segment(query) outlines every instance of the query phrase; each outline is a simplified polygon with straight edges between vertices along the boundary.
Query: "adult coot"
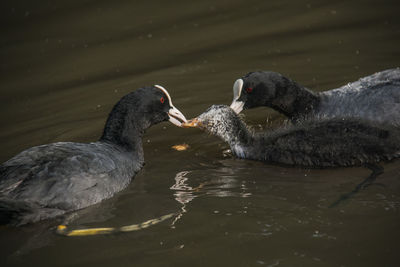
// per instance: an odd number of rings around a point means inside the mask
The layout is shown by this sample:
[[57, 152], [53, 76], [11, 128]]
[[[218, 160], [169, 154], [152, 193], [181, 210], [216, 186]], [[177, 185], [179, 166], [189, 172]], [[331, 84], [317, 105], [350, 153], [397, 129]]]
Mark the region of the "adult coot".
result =
[[350, 166], [376, 163], [382, 160], [389, 160], [400, 156], [400, 127], [392, 125], [374, 125], [369, 122], [351, 119], [332, 119], [304, 121], [296, 125], [286, 126], [271, 132], [255, 134], [248, 129], [245, 124], [232, 109], [224, 105], [214, 105], [198, 117], [183, 124], [183, 127], [197, 127], [221, 138], [229, 144], [233, 154], [240, 158], [258, 160], [268, 162], [311, 167], [321, 167]]
[[236, 113], [240, 113], [244, 109], [249, 109], [261, 106], [268, 106], [282, 113], [288, 117], [294, 122], [311, 117], [354, 117], [366, 119], [370, 119], [377, 122], [400, 123], [400, 68], [386, 70], [363, 78], [359, 80], [336, 89], [317, 93], [311, 91], [292, 80], [278, 73], [265, 71], [252, 72], [235, 81], [233, 88], [233, 100], [231, 107]]
[[49, 218], [92, 205], [110, 197], [127, 186], [135, 174], [140, 170], [144, 163], [144, 158], [141, 139], [146, 129], [155, 124], [168, 120], [179, 127], [186, 120], [183, 114], [173, 106], [170, 96], [163, 87], [157, 85], [150, 87], [141, 88], [126, 95], [114, 106], [107, 119], [102, 136], [99, 141], [91, 143], [60, 142], [33, 147], [26, 150], [0, 165], [0, 223], [23, 224]]

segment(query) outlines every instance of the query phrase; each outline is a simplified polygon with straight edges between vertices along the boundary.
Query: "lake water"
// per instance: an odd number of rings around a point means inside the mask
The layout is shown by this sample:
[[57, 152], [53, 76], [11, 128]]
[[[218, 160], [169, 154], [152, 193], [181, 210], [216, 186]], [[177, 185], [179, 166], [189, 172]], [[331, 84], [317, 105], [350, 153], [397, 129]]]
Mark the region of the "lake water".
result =
[[[142, 85], [160, 84], [168, 89], [175, 105], [189, 118], [196, 116], [212, 104], [231, 104], [233, 82], [247, 72], [257, 70], [271, 70], [279, 72], [316, 91], [332, 89], [384, 69], [400, 66], [400, 22], [398, 1], [256, 1], [250, 0], [184, 1], [6, 1], [1, 4], [2, 37], [0, 41], [0, 161], [4, 161], [26, 148], [36, 145], [59, 141], [89, 142], [99, 138], [108, 113], [119, 98]], [[280, 166], [236, 159], [226, 152], [228, 146], [217, 138], [209, 136], [195, 129], [180, 129], [166, 122], [149, 129], [144, 138], [145, 166], [126, 189], [112, 198], [85, 210], [71, 223], [70, 228], [114, 227], [139, 223], [171, 212], [178, 213], [175, 217], [143, 230], [122, 234], [73, 238], [56, 235], [54, 231], [55, 222], [44, 222], [19, 228], [0, 226], [1, 265], [38, 266], [399, 266], [400, 214], [400, 161], [382, 164], [386, 171], [374, 184], [333, 208], [328, 206], [351, 190], [371, 173], [366, 168], [308, 169]], [[284, 118], [266, 107], [244, 112], [246, 122], [256, 128], [279, 127]], [[189, 150], [177, 152], [170, 147], [184, 143], [190, 144]]]

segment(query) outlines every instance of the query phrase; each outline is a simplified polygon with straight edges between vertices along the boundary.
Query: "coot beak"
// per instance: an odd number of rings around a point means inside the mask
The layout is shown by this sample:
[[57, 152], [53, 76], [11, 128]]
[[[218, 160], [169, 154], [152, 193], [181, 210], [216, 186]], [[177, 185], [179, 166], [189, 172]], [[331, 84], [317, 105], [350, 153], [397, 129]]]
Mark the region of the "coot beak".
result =
[[245, 103], [242, 101], [240, 101], [234, 100], [230, 106], [231, 110], [232, 108], [236, 114], [239, 114], [243, 109]]
[[182, 124], [182, 127], [185, 128], [196, 128], [202, 125], [200, 121], [196, 118], [195, 118], [193, 119], [192, 119]]
[[185, 117], [178, 109], [173, 106], [168, 110], [169, 121], [179, 127], [182, 127], [182, 123], [186, 123], [187, 121]]
[[233, 86], [233, 101], [231, 105], [230, 106], [235, 112], [235, 113], [239, 114], [243, 109], [244, 103], [243, 101], [238, 101], [238, 100], [240, 97], [242, 89], [244, 83], [242, 79], [237, 79], [239, 80], [236, 80]]
[[163, 87], [159, 85], [155, 85], [153, 86], [159, 89], [163, 92], [164, 92], [167, 97], [171, 108], [168, 110], [169, 121], [179, 127], [181, 127], [182, 123], [183, 122], [187, 122], [186, 118], [185, 117], [178, 109], [173, 106], [171, 98], [167, 90]]

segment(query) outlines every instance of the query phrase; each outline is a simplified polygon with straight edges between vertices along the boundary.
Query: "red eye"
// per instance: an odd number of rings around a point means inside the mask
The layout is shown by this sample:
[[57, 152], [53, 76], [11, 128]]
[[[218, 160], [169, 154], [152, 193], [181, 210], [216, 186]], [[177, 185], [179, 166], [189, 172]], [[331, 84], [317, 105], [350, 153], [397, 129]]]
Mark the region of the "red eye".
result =
[[251, 93], [253, 90], [253, 88], [249, 87], [247, 89], [246, 87], [246, 92]]
[[161, 103], [164, 103], [165, 102], [164, 97], [161, 97], [160, 100]]

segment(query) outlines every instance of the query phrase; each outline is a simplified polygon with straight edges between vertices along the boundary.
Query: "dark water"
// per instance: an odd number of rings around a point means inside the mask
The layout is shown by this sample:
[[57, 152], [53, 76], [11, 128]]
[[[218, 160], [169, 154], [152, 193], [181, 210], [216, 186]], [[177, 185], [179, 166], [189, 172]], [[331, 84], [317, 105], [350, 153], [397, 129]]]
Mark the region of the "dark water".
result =
[[[273, 70], [283, 73], [314, 90], [327, 90], [384, 69], [400, 66], [400, 32], [399, 5], [396, 1], [104, 1], [1, 1], [0, 76], [0, 160], [4, 161], [24, 149], [36, 145], [58, 141], [92, 141], [99, 137], [107, 115], [114, 103], [124, 94], [143, 85], [160, 84], [168, 89], [176, 106], [189, 118], [200, 113], [213, 103], [229, 104], [232, 97], [231, 87], [235, 79], [252, 70]], [[179, 216], [144, 230], [119, 235], [70, 238], [54, 235], [51, 221], [21, 228], [0, 227], [1, 264], [27, 266], [337, 266], [399, 266], [400, 214], [400, 162], [384, 163], [385, 173], [378, 178], [377, 185], [371, 186], [334, 208], [327, 207], [367, 177], [371, 171], [361, 168], [314, 170], [284, 167], [236, 159], [223, 153], [227, 145], [194, 129], [181, 129], [164, 122], [149, 130], [144, 139], [146, 165], [128, 188], [114, 197], [82, 212], [81, 216], [71, 223], [73, 227], [94, 227], [119, 226], [137, 223], [171, 212], [180, 212]], [[247, 123], [256, 126], [279, 125], [283, 118], [267, 108], [245, 112]], [[172, 151], [171, 146], [187, 142], [192, 148], [182, 152]]]

